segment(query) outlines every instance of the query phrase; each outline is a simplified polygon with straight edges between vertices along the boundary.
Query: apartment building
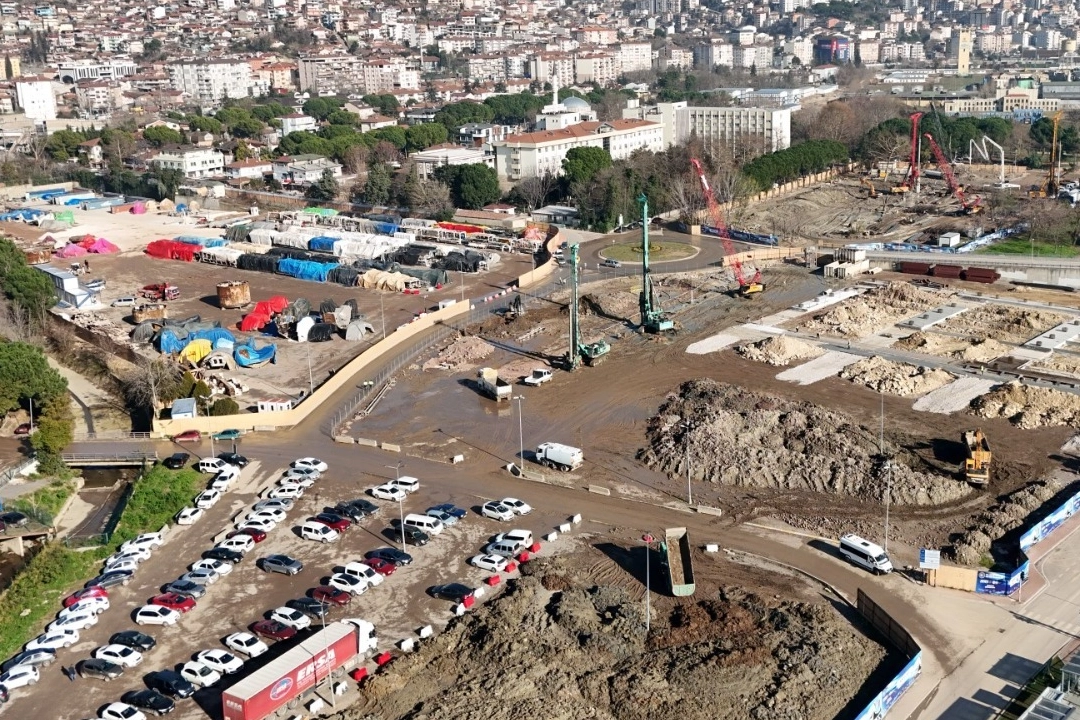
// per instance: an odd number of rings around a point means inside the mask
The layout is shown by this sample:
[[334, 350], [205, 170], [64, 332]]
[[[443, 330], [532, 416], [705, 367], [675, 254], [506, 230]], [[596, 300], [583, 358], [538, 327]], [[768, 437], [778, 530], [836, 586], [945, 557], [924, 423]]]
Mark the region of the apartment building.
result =
[[750, 140], [763, 152], [772, 152], [790, 147], [790, 124], [791, 110], [787, 108], [737, 107], [684, 107], [675, 111], [676, 142], [680, 144], [695, 136], [707, 146], [730, 146], [740, 139]]
[[617, 62], [615, 55], [607, 51], [579, 52], [575, 57], [575, 80], [578, 84], [595, 83], [602, 87], [608, 87], [615, 84], [620, 73], [621, 69]]
[[137, 74], [138, 68], [134, 61], [122, 59], [114, 59], [106, 61], [80, 60], [61, 63], [58, 68], [58, 77], [61, 83], [72, 85], [82, 80], [115, 80]]
[[123, 89], [114, 83], [101, 81], [84, 81], [77, 84], [75, 88], [76, 99], [80, 108], [92, 116], [108, 115], [116, 109], [122, 96]]
[[556, 130], [549, 130], [507, 136], [505, 141], [494, 143], [496, 170], [499, 176], [512, 181], [548, 173], [558, 175], [562, 174], [562, 162], [569, 150], [579, 147], [599, 147], [607, 150], [613, 159], [624, 159], [640, 148], [655, 153], [663, 150], [663, 129], [658, 123], [640, 120], [611, 120], [613, 121], [583, 123]]
[[367, 61], [357, 56], [345, 54], [300, 57], [298, 67], [300, 92], [309, 91], [329, 94], [342, 93], [362, 87], [364, 83], [364, 67]]
[[37, 121], [47, 121], [57, 119], [57, 107], [52, 80], [45, 77], [31, 77], [18, 78], [15, 84], [17, 101], [27, 118]]
[[546, 83], [557, 84], [564, 87], [573, 85], [575, 81], [575, 74], [574, 59], [572, 55], [565, 53], [539, 53], [528, 57], [528, 77], [542, 85]]
[[317, 181], [322, 177], [324, 170], [330, 170], [335, 178], [340, 178], [342, 174], [342, 165], [320, 155], [307, 154], [305, 155], [287, 156], [275, 159], [272, 163], [272, 170], [274, 179], [283, 185], [307, 185]]
[[248, 62], [240, 60], [201, 60], [172, 62], [167, 66], [172, 87], [200, 102], [212, 105], [220, 102], [225, 99], [238, 99], [250, 96], [253, 87], [251, 67]]
[[164, 149], [157, 155], [150, 159], [150, 166], [158, 168], [180, 170], [186, 178], [196, 178], [215, 177], [224, 175], [225, 156], [221, 151], [209, 148], [177, 148], [173, 149]]
[[638, 42], [634, 43], [624, 42], [619, 45], [615, 58], [619, 74], [651, 70], [653, 66], [653, 52], [651, 42]]
[[282, 138], [293, 132], [302, 132], [300, 131], [315, 132], [318, 128], [318, 122], [313, 118], [301, 113], [294, 113], [280, 117]]
[[466, 61], [468, 78], [473, 81], [504, 81], [508, 78], [506, 59], [500, 54], [482, 54], [469, 56]]

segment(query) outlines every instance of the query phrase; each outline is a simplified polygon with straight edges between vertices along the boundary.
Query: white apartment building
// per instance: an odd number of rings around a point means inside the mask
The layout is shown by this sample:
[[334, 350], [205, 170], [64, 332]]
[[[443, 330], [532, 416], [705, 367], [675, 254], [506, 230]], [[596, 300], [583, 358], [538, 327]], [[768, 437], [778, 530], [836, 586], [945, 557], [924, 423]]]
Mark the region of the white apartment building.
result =
[[299, 87], [301, 92], [308, 91], [328, 94], [343, 93], [363, 86], [365, 60], [352, 54], [300, 57], [299, 62]]
[[314, 132], [318, 129], [317, 121], [311, 117], [298, 112], [280, 117], [281, 125], [281, 132], [282, 138], [292, 132], [299, 132], [303, 131]]
[[172, 87], [201, 102], [213, 105], [225, 99], [238, 99], [251, 96], [252, 86], [252, 73], [250, 64], [246, 61], [228, 60], [206, 60], [204, 61], [180, 61], [169, 64], [168, 71]]
[[486, 153], [482, 148], [463, 147], [444, 144], [413, 153], [410, 157], [416, 164], [418, 174], [421, 179], [430, 179], [438, 167], [474, 164], [483, 164], [493, 168], [495, 164], [495, 157]]
[[575, 81], [579, 84], [595, 82], [602, 87], [608, 87], [615, 84], [618, 78], [620, 71], [615, 55], [606, 51], [579, 52], [575, 57]]
[[717, 67], [733, 68], [734, 49], [731, 43], [720, 41], [714, 41], [695, 48], [695, 63], [702, 67], [710, 69]]
[[667, 45], [660, 49], [657, 60], [657, 69], [661, 72], [671, 69], [690, 70], [693, 66], [694, 58], [692, 50], [671, 45]]
[[628, 99], [626, 108], [622, 112], [622, 118], [630, 120], [647, 120], [660, 124], [662, 128], [663, 146], [665, 150], [670, 148], [676, 144], [676, 113], [686, 108], [689, 104], [685, 101], [669, 103], [660, 103], [650, 106], [642, 105], [638, 99]]
[[340, 178], [342, 174], [342, 165], [319, 155], [308, 154], [289, 157], [288, 156], [275, 159], [272, 163], [272, 170], [274, 179], [283, 185], [307, 185], [318, 181], [322, 176], [324, 171], [329, 169], [335, 178]]
[[114, 59], [108, 61], [98, 62], [90, 60], [78, 60], [60, 64], [58, 68], [58, 77], [63, 84], [74, 84], [81, 80], [114, 80], [138, 73], [138, 67], [132, 60]]
[[773, 54], [773, 47], [766, 45], [750, 45], [748, 46], [741, 45], [733, 47], [733, 67], [748, 69], [756, 66], [759, 69], [764, 69], [772, 66]]
[[790, 146], [790, 126], [791, 110], [787, 108], [735, 107], [683, 107], [675, 111], [676, 143], [683, 144], [694, 135], [707, 146], [731, 146], [740, 138], [750, 139], [763, 153], [785, 149]]
[[991, 55], [1004, 54], [1008, 53], [1012, 45], [1012, 38], [1011, 33], [999, 32], [978, 32], [975, 39], [975, 48], [986, 55]]
[[574, 58], [570, 55], [563, 53], [540, 53], [529, 57], [528, 64], [528, 77], [542, 85], [546, 83], [557, 84], [561, 86], [570, 86], [574, 84], [575, 78]]
[[229, 179], [239, 180], [242, 179], [261, 179], [266, 175], [272, 173], [272, 162], [265, 160], [248, 159], [250, 160], [239, 161], [228, 164], [224, 166], [225, 176]]
[[615, 58], [617, 74], [652, 70], [653, 65], [653, 50], [650, 42], [640, 42], [636, 43], [624, 42], [619, 45]]
[[80, 108], [95, 116], [110, 114], [118, 105], [117, 99], [122, 97], [122, 89], [109, 82], [91, 82], [80, 82], [75, 88], [76, 99]]
[[363, 83], [361, 87], [362, 92], [371, 94], [389, 93], [399, 88], [418, 89], [420, 85], [420, 73], [416, 70], [408, 69], [403, 59], [395, 58], [365, 62], [363, 66]]
[[473, 81], [504, 81], [508, 78], [506, 59], [500, 54], [490, 53], [467, 56], [467, 77]]
[[188, 178], [199, 178], [220, 176], [224, 174], [224, 154], [219, 150], [208, 148], [181, 148], [177, 149], [164, 150], [149, 160], [152, 167], [179, 170]]
[[17, 79], [15, 84], [17, 101], [27, 118], [37, 121], [47, 121], [57, 119], [57, 107], [52, 80], [47, 77], [30, 77]]
[[1062, 35], [1060, 31], [1048, 28], [1044, 28], [1035, 33], [1034, 38], [1034, 44], [1036, 48], [1044, 50], [1060, 50], [1062, 42]]
[[813, 62], [813, 53], [814, 43], [812, 38], [796, 38], [786, 42], [784, 48], [786, 54], [794, 56], [798, 58], [801, 64], [810, 66]]
[[613, 159], [624, 159], [640, 148], [655, 153], [663, 150], [663, 128], [657, 123], [640, 120], [614, 120], [612, 121], [583, 123], [556, 130], [541, 131], [508, 136], [505, 141], [494, 143], [496, 170], [499, 176], [512, 181], [544, 174], [562, 175], [562, 163], [568, 151], [578, 147], [599, 147], [607, 150]]

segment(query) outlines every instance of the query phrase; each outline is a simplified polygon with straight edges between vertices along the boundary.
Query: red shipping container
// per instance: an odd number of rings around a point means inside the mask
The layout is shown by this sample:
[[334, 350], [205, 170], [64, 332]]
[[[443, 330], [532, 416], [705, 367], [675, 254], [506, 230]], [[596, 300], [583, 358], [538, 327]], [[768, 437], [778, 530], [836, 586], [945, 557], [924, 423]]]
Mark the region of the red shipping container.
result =
[[387, 664], [391, 661], [393, 656], [390, 652], [386, 651], [378, 655], [374, 658], [377, 666], [381, 667]]

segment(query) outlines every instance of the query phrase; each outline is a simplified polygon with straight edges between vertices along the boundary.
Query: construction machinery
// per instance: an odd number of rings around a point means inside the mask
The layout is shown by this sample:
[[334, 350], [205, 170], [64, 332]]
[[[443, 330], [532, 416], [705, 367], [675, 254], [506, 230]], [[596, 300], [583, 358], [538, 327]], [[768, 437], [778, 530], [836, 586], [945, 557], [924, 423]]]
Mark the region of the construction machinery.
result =
[[949, 190], [961, 204], [962, 212], [966, 214], [976, 214], [982, 210], [981, 199], [978, 195], [972, 200], [968, 200], [962, 187], [958, 182], [951, 165], [938, 144], [930, 133], [925, 133], [924, 136], [928, 141], [934, 154], [935, 160], [947, 183]]
[[1032, 188], [1029, 192], [1029, 197], [1036, 198], [1056, 197], [1059, 189], [1059, 146], [1058, 142], [1060, 122], [1062, 117], [1062, 111], [1058, 111], [1051, 117], [1052, 127], [1052, 141], [1049, 168], [1046, 176], [1040, 186]]
[[719, 204], [716, 200], [700, 160], [691, 157], [691, 162], [698, 177], [707, 203], [709, 216], [711, 223], [721, 240], [724, 248], [726, 257], [730, 259], [738, 286], [736, 294], [741, 297], [748, 298], [763, 292], [766, 287], [762, 280], [760, 270], [756, 270], [753, 278], [747, 281], [744, 271], [733, 244]]
[[643, 192], [637, 199], [641, 207], [642, 215], [642, 288], [639, 294], [639, 304], [641, 316], [641, 325], [645, 332], [655, 334], [673, 329], [673, 321], [666, 317], [655, 296], [649, 266], [649, 224], [648, 201], [646, 196]]
[[860, 180], [860, 184], [868, 188], [869, 193], [868, 198], [877, 198], [877, 193], [876, 188], [870, 179], [866, 177], [862, 177]]
[[917, 189], [920, 171], [919, 167], [920, 161], [920, 137], [918, 132], [920, 120], [925, 113], [915, 112], [910, 116], [911, 128], [911, 141], [909, 153], [909, 167], [907, 175], [901, 184], [891, 188], [890, 192], [894, 194], [901, 194], [906, 193], [913, 189]]
[[989, 484], [989, 474], [992, 455], [988, 442], [981, 428], [973, 431], [966, 431], [962, 433], [962, 439], [966, 452], [963, 471], [966, 480], [973, 485], [982, 486]]
[[696, 588], [693, 568], [691, 547], [686, 527], [667, 528], [665, 532], [665, 538], [662, 544], [662, 559], [668, 571], [672, 596], [681, 597], [693, 595]]
[[997, 184], [990, 187], [997, 189], [1013, 189], [1021, 187], [1014, 183], [1006, 182], [1005, 175], [1004, 152], [1002, 146], [988, 136], [984, 135], [980, 142], [973, 139], [969, 140], [969, 165], [973, 163], [976, 149], [985, 162], [993, 163], [987, 145], [997, 149], [999, 157], [999, 180]]
[[590, 366], [597, 364], [610, 350], [609, 344], [603, 339], [591, 344], [584, 344], [581, 341], [579, 309], [579, 244], [569, 245], [570, 261], [571, 300], [570, 309], [569, 347], [567, 357], [567, 366], [570, 371], [577, 368], [581, 361]]

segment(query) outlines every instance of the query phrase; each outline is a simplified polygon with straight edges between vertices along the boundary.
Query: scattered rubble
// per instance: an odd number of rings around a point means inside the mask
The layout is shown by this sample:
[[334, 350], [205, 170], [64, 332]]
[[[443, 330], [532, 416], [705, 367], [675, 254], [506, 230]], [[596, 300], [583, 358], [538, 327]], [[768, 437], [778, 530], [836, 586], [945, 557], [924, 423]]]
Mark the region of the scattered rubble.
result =
[[892, 282], [886, 285], [868, 291], [857, 297], [831, 307], [826, 311], [816, 315], [798, 327], [800, 332], [853, 339], [867, 336], [909, 317], [941, 304], [952, 296], [951, 292], [923, 290], [905, 282]]
[[97, 312], [76, 312], [63, 316], [74, 325], [88, 329], [97, 334], [104, 335], [122, 347], [138, 348], [136, 344], [131, 341], [131, 328], [121, 325], [102, 314]]
[[887, 360], [877, 356], [872, 356], [844, 368], [840, 373], [840, 377], [880, 393], [902, 396], [922, 395], [953, 381], [956, 377], [944, 370], [929, 368]]
[[1022, 429], [1056, 426], [1080, 426], [1080, 396], [1053, 389], [1024, 385], [1017, 381], [995, 386], [990, 392], [973, 399], [970, 414], [988, 418], [1005, 417], [1013, 424]]
[[785, 335], [769, 337], [759, 341], [737, 347], [735, 351], [747, 359], [768, 364], [774, 366], [785, 366], [793, 362], [819, 357], [823, 352], [819, 347], [798, 339]]
[[1067, 375], [1080, 378], [1080, 357], [1073, 355], [1060, 354], [1055, 352], [1050, 354], [1044, 359], [1033, 361], [1028, 367], [1035, 369], [1040, 369], [1054, 373]]
[[[1052, 477], [1034, 482], [1004, 498], [978, 515], [973, 523], [952, 545], [951, 555], [959, 565], [979, 566], [988, 556], [992, 557], [993, 544], [1010, 531], [1022, 525], [1029, 516], [1057, 494], [1066, 485], [1064, 481]], [[999, 549], [1004, 553], [1010, 553], [1013, 546]], [[1015, 559], [1009, 556], [1007, 560]]]
[[452, 343], [440, 351], [436, 357], [430, 359], [423, 364], [422, 369], [426, 371], [439, 369], [450, 370], [457, 370], [466, 368], [484, 359], [494, 351], [494, 347], [484, 340], [475, 336], [459, 336], [454, 339]]
[[[648, 426], [649, 446], [637, 453], [640, 460], [671, 475], [685, 475], [688, 456], [692, 475], [698, 479], [732, 486], [814, 491], [877, 500], [883, 495], [885, 479], [876, 459], [879, 453], [877, 428], [862, 427], [846, 415], [806, 402], [799, 403], [707, 379], [687, 381], [663, 404]], [[955, 478], [924, 473], [911, 469], [921, 461], [907, 450], [887, 447], [886, 452], [893, 456], [892, 502], [905, 505], [936, 505], [956, 501], [973, 491]]]
[[932, 331], [924, 332], [918, 331], [896, 341], [892, 346], [898, 349], [918, 352], [941, 357], [948, 357], [959, 360], [977, 363], [990, 362], [1009, 353], [1012, 348], [992, 338], [975, 336], [961, 337], [938, 334]]
[[934, 328], [946, 333], [958, 333], [983, 339], [993, 339], [1001, 343], [1012, 344], [1021, 344], [1059, 324], [1071, 319], [1070, 316], [1038, 309], [1021, 308], [995, 303], [987, 303], [972, 308], [960, 314], [947, 319]]

